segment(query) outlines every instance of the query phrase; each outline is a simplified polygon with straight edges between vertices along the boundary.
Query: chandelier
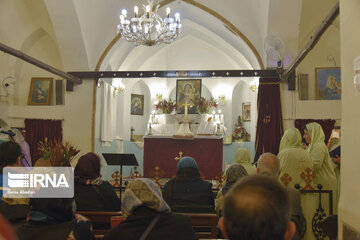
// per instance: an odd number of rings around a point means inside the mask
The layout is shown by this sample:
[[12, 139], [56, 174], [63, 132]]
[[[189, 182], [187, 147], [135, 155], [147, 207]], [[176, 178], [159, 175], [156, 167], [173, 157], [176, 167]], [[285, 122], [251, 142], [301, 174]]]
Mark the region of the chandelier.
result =
[[160, 5], [156, 5], [153, 9], [153, 0], [148, 0], [147, 6], [143, 5], [144, 14], [139, 15], [137, 6], [134, 6], [134, 18], [128, 18], [126, 9], [122, 9], [122, 13], [120, 16], [120, 24], [117, 25], [117, 33], [121, 34], [121, 38], [123, 38], [130, 42], [134, 42], [136, 46], [141, 45], [152, 46], [158, 44], [164, 43], [168, 44], [177, 39], [180, 35], [182, 31], [180, 20], [180, 14], [178, 13], [175, 14], [175, 19], [170, 17], [170, 8], [166, 8], [166, 16], [163, 20], [157, 13], [157, 11]]

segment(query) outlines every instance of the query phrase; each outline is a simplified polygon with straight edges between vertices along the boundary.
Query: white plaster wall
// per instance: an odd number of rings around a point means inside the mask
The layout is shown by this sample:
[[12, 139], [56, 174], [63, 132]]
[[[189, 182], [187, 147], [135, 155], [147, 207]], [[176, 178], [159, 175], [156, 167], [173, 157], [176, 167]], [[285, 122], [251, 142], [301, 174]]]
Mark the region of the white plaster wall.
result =
[[238, 121], [238, 117], [241, 116], [242, 118], [242, 107], [243, 103], [251, 103], [251, 121], [247, 122], [243, 122], [243, 126], [246, 130], [251, 136], [251, 141], [255, 140], [256, 129], [257, 117], [257, 91], [253, 92], [250, 89], [249, 83], [241, 79], [238, 84], [234, 88], [232, 96], [232, 112], [229, 114], [232, 120], [232, 125], [228, 127], [230, 128], [228, 132], [231, 133], [235, 130], [235, 125]]
[[360, 46], [359, 42], [360, 34], [360, 30], [358, 26], [360, 21], [360, 2], [356, 0], [340, 0], [341, 53], [342, 83], [342, 119], [341, 132], [342, 136], [341, 181], [341, 187], [339, 207], [339, 221], [340, 225], [339, 232], [339, 239], [348, 240], [342, 238], [342, 224], [344, 223], [354, 229], [359, 233], [360, 231], [360, 192], [357, 184], [360, 180], [360, 176], [358, 172], [360, 168], [359, 155], [359, 142], [360, 130], [359, 126], [360, 116], [360, 95], [355, 94], [353, 81], [354, 69], [353, 60], [360, 55]]

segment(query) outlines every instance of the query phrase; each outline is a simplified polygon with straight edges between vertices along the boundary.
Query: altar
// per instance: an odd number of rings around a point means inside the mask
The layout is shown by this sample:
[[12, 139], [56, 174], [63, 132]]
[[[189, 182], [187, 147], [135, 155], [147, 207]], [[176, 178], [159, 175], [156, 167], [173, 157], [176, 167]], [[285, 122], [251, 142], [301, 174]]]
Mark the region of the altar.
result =
[[195, 136], [195, 138], [191, 140], [174, 139], [170, 136], [149, 135], [144, 137], [144, 150], [143, 165], [144, 177], [151, 178], [158, 175], [162, 178], [170, 178], [176, 175], [177, 169], [177, 161], [184, 156], [190, 156], [194, 158], [198, 164], [201, 177], [208, 179], [215, 179], [222, 171], [223, 149], [223, 136]]

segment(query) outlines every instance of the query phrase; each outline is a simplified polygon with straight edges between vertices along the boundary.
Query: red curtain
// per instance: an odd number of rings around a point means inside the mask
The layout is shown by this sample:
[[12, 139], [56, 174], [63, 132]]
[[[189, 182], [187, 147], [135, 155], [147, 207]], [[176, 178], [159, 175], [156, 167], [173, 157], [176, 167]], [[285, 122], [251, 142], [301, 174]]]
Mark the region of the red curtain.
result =
[[62, 120], [54, 120], [32, 119], [25, 119], [26, 139], [29, 145], [32, 161], [33, 166], [40, 156], [39, 157], [38, 145], [40, 141], [44, 141], [46, 137], [50, 141], [62, 141]]
[[257, 127], [256, 131], [255, 148], [255, 155], [254, 162], [258, 162], [257, 161], [260, 155], [264, 152], [270, 152], [277, 155], [279, 150], [279, 146], [283, 131], [282, 116], [280, 94], [280, 82], [279, 78], [260, 78], [259, 83], [258, 97], [257, 102], [258, 112]]
[[[303, 130], [308, 123], [312, 122], [316, 122], [320, 124], [321, 125], [325, 135], [325, 143], [326, 145], [330, 137], [335, 124], [336, 120], [330, 119], [296, 119], [295, 122], [295, 127], [299, 129], [303, 137], [304, 132], [303, 131]], [[305, 142], [304, 138], [303, 141], [304, 142]]]

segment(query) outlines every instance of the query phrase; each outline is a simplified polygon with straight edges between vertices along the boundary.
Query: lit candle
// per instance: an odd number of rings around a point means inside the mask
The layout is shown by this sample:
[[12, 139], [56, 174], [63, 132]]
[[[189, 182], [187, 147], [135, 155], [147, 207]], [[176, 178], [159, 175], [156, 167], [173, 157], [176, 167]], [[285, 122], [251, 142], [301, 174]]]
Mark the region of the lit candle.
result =
[[166, 14], [169, 19], [170, 16], [170, 8], [168, 6], [166, 9]]
[[134, 6], [134, 10], [135, 18], [137, 18], [138, 14], [138, 7], [136, 6]]

